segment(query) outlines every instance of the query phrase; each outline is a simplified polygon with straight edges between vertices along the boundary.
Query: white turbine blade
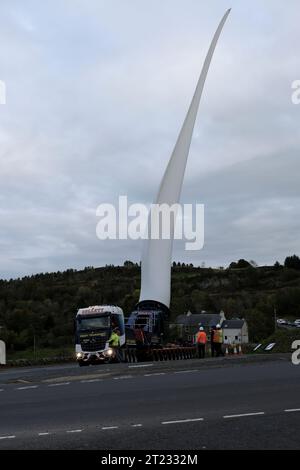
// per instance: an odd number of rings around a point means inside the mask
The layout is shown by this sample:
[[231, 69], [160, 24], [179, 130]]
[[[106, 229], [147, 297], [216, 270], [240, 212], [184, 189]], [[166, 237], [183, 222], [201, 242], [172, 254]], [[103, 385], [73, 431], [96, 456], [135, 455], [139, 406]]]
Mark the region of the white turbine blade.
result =
[[[165, 203], [171, 205], [179, 202], [182, 185], [191, 141], [199, 104], [207, 74], [216, 45], [225, 22], [230, 12], [230, 8], [223, 17], [215, 33], [206, 57], [203, 66], [191, 103], [170, 159], [164, 174], [155, 203], [160, 204]], [[140, 301], [147, 300], [154, 300], [160, 302], [169, 307], [170, 299], [171, 265], [173, 240], [174, 236], [174, 224], [171, 224], [171, 236], [169, 240], [163, 239], [149, 239], [144, 241], [142, 258], [141, 273], [141, 288]], [[150, 233], [151, 225], [150, 216], [149, 218], [148, 225]]]

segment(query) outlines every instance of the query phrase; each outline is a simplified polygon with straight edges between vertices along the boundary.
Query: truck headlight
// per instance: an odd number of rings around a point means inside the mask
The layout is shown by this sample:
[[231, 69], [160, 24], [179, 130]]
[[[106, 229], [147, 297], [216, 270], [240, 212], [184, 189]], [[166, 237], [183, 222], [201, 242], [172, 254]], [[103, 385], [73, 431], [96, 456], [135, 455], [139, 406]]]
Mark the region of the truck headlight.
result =
[[105, 353], [108, 357], [111, 357], [113, 354], [113, 349], [112, 348], [108, 348]]
[[83, 353], [79, 352], [76, 354], [76, 357], [78, 360], [83, 358], [84, 357]]

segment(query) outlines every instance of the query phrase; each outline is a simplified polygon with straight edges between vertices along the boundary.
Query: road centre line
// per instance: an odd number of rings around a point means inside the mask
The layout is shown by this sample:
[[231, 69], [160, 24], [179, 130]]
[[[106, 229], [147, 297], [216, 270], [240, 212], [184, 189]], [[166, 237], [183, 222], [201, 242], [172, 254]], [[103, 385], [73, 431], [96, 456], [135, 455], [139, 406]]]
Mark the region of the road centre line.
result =
[[127, 375], [123, 376], [115, 377], [112, 379], [116, 380], [120, 380], [133, 378], [134, 377], [130, 375]]
[[16, 390], [22, 390], [33, 389], [38, 388], [38, 385], [34, 385], [30, 386], [27, 386], [17, 387]]
[[79, 382], [84, 383], [91, 383], [103, 381], [103, 379], [85, 379], [87, 380], [82, 380]]
[[155, 364], [152, 363], [147, 364], [133, 365], [129, 365], [128, 368], [140, 368], [152, 366]]
[[198, 372], [200, 370], [198, 369], [194, 369], [192, 370], [187, 370], [175, 371], [174, 374], [190, 373], [194, 372]]
[[245, 417], [254, 416], [263, 415], [266, 413], [264, 412], [255, 412], [251, 413], [240, 414], [232, 415], [226, 415], [222, 417], [225, 419], [234, 418]]
[[166, 373], [164, 372], [160, 372], [162, 373], [154, 373], [144, 374], [145, 377], [156, 376], [166, 375]]
[[69, 382], [61, 382], [63, 383], [59, 383], [49, 384], [48, 387], [52, 387], [63, 386], [68, 385], [71, 383]]
[[[206, 419], [202, 418], [181, 419], [176, 420], [164, 421], [159, 424], [166, 425], [197, 422], [201, 422]], [[253, 416], [265, 415], [265, 412], [254, 412], [252, 413], [248, 413], [231, 415], [227, 415], [223, 416], [224, 419], [244, 417]], [[80, 433], [85, 429], [73, 429], [69, 430], [64, 431], [69, 434]], [[100, 429], [105, 430], [112, 430], [119, 429], [119, 426], [115, 425], [113, 426], [104, 426]], [[16, 435], [3, 435], [5, 436], [0, 436], [0, 440], [12, 439], [16, 438]], [[53, 434], [52, 432], [38, 432], [38, 436], [42, 437], [43, 436], [47, 436]], [[282, 411], [286, 412], [300, 412], [300, 408], [296, 408], [292, 409], [286, 409]], [[143, 427], [143, 424], [138, 423], [128, 425], [133, 428], [138, 428]]]
[[160, 423], [163, 425], [173, 424], [184, 423], [191, 422], [204, 421], [204, 418], [193, 418], [191, 419], [184, 419], [180, 420], [166, 421]]

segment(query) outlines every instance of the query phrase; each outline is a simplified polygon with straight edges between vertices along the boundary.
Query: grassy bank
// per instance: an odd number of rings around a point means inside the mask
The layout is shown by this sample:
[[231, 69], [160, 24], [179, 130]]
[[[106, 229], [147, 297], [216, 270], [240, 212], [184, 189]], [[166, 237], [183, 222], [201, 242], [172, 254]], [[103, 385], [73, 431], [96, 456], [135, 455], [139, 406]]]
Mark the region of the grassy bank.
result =
[[29, 349], [22, 351], [11, 351], [7, 353], [7, 366], [17, 366], [38, 365], [58, 363], [62, 362], [66, 362], [74, 360], [74, 347], [66, 347], [64, 348], [44, 348], [33, 350], [34, 349]]
[[[275, 332], [263, 341], [260, 342], [265, 346], [271, 343], [277, 343], [272, 351], [272, 352], [281, 353], [288, 353], [292, 352], [292, 343], [296, 340], [300, 340], [300, 329], [290, 329], [292, 330], [284, 329], [277, 329]], [[265, 353], [262, 347], [258, 352]]]

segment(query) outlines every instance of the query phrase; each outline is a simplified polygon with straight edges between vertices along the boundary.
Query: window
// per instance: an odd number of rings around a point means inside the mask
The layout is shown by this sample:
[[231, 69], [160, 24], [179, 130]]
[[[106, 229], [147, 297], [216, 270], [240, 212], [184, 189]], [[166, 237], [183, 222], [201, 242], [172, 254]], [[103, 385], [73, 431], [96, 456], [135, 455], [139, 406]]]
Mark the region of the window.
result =
[[98, 315], [100, 316], [96, 316], [92, 317], [93, 316], [79, 317], [77, 320], [78, 328], [80, 331], [91, 330], [101, 328], [109, 328], [110, 326], [110, 316], [108, 315]]
[[235, 336], [235, 340], [238, 340], [238, 336]]

